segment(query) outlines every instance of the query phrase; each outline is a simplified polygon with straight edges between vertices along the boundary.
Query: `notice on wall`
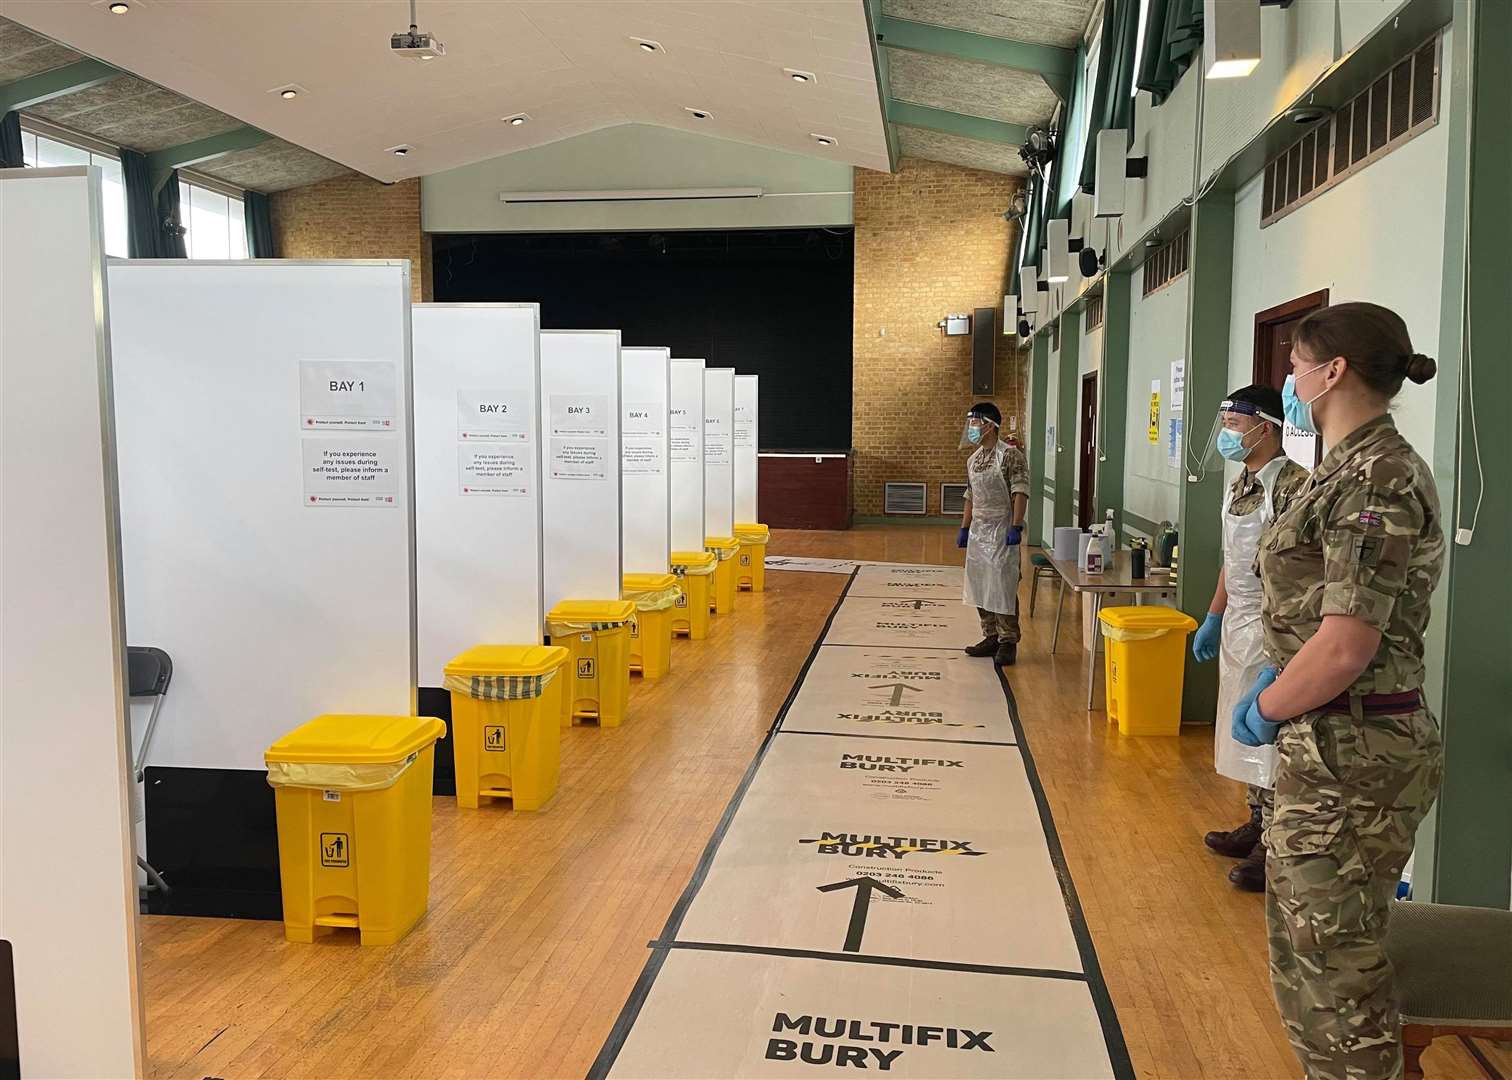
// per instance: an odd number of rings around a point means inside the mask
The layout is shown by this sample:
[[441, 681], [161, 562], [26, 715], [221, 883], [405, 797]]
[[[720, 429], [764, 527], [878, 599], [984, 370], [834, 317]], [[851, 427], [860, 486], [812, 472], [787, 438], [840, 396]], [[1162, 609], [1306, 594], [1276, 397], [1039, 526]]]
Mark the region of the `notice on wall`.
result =
[[609, 401], [606, 395], [554, 394], [550, 396], [550, 411], [551, 435], [558, 437], [568, 436], [602, 438], [608, 437]]
[[304, 503], [307, 507], [391, 507], [397, 505], [400, 471], [400, 448], [398, 440], [377, 437], [336, 438], [308, 437], [302, 440]]
[[385, 361], [307, 360], [300, 363], [301, 429], [308, 431], [351, 430], [392, 430], [397, 416], [397, 386], [395, 365]]
[[733, 411], [733, 445], [737, 447], [750, 447], [754, 445], [756, 425], [756, 409], [750, 404], [735, 403]]
[[662, 443], [658, 440], [633, 439], [627, 438], [623, 442], [622, 463], [622, 471], [624, 476], [659, 476], [665, 471], [665, 464]]
[[1168, 417], [1167, 432], [1167, 459], [1168, 467], [1172, 469], [1179, 469], [1180, 465], [1183, 433], [1183, 417], [1179, 416]]
[[1184, 408], [1184, 394], [1185, 388], [1184, 381], [1185, 364], [1184, 360], [1172, 361], [1170, 366], [1171, 378], [1171, 388], [1169, 408], [1172, 413], [1181, 413]]
[[460, 494], [467, 496], [490, 496], [527, 497], [531, 492], [531, 448], [527, 445], [493, 444], [486, 442], [458, 444]]
[[636, 436], [660, 439], [663, 434], [667, 411], [658, 403], [627, 403], [624, 407], [622, 434], [627, 438]]
[[707, 465], [729, 465], [732, 460], [732, 449], [731, 436], [728, 432], [717, 434], [713, 434], [706, 430], [704, 448], [704, 460]]
[[1158, 444], [1161, 438], [1160, 411], [1161, 380], [1152, 380], [1149, 407], [1149, 417], [1147, 435], [1148, 442], [1153, 445]]
[[509, 390], [499, 389], [467, 388], [458, 390], [458, 439], [465, 442], [488, 441], [525, 443], [529, 441], [530, 423], [530, 404], [528, 398]]
[[600, 440], [577, 438], [552, 438], [549, 443], [550, 455], [550, 475], [555, 479], [578, 480], [604, 480], [608, 478], [607, 440]]
[[670, 412], [669, 420], [670, 428], [670, 459], [675, 462], [696, 462], [700, 460], [698, 445], [699, 426], [700, 422], [697, 418], [691, 417], [686, 409], [673, 408]]

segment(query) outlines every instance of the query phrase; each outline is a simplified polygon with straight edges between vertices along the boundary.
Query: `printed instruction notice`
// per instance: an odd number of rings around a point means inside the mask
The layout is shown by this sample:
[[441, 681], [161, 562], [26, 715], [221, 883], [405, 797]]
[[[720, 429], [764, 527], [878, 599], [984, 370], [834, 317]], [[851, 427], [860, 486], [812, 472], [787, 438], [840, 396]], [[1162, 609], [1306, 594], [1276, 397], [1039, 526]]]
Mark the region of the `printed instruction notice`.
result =
[[670, 419], [670, 450], [672, 462], [696, 462], [700, 461], [697, 439], [699, 429], [696, 422], [690, 419], [686, 409], [672, 409]]
[[626, 438], [623, 445], [622, 465], [624, 475], [659, 476], [664, 472], [663, 450], [661, 442], [657, 440], [630, 439]]
[[397, 384], [395, 364], [382, 361], [307, 360], [300, 363], [301, 429], [306, 431], [357, 430], [393, 430], [397, 414]]
[[1171, 388], [1169, 409], [1173, 413], [1183, 412], [1184, 407], [1184, 400], [1185, 382], [1184, 377], [1185, 365], [1184, 360], [1172, 361], [1170, 366], [1171, 380]]
[[525, 497], [531, 493], [530, 476], [531, 450], [529, 446], [483, 443], [458, 445], [460, 493], [465, 496], [492, 496]]
[[554, 394], [550, 398], [550, 411], [551, 435], [555, 437], [575, 437], [608, 438], [609, 398], [605, 395]]
[[663, 434], [666, 417], [666, 408], [656, 403], [627, 403], [625, 407], [622, 433], [625, 437], [638, 436], [660, 438]]
[[1147, 440], [1151, 444], [1158, 444], [1161, 436], [1160, 411], [1161, 381], [1155, 378], [1151, 383]]
[[464, 442], [489, 441], [525, 443], [529, 441], [530, 421], [527, 398], [508, 389], [458, 389], [458, 438]]
[[704, 430], [704, 460], [706, 465], [725, 465], [731, 463], [731, 434], [726, 423], [721, 416], [706, 416]]
[[756, 424], [756, 412], [752, 405], [736, 403], [733, 410], [733, 444], [738, 447], [749, 447], [754, 445], [754, 436]]
[[391, 507], [397, 505], [400, 448], [398, 440], [378, 437], [354, 438], [307, 437], [302, 440], [304, 487], [304, 505], [308, 507]]
[[608, 476], [606, 454], [607, 440], [552, 438], [550, 442], [550, 468], [552, 478], [572, 480], [606, 480]]

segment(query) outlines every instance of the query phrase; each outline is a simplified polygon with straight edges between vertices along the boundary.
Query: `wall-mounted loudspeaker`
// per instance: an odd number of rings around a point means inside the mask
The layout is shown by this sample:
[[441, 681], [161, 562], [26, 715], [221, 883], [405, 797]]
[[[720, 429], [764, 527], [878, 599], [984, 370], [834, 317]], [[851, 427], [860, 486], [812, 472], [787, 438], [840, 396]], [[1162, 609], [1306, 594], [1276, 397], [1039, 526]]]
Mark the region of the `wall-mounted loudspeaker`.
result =
[[974, 308], [972, 339], [973, 343], [972, 384], [974, 394], [991, 396], [994, 392], [994, 377], [995, 335], [994, 331], [995, 313], [993, 308]]
[[1039, 308], [1040, 291], [1036, 267], [1025, 265], [1020, 268], [1020, 282], [1021, 296], [1019, 304], [1021, 310], [1027, 313], [1035, 313]]
[[1047, 281], [1052, 284], [1068, 281], [1070, 274], [1069, 251], [1069, 222], [1064, 219], [1051, 219], [1046, 224], [1046, 233]]
[[1127, 202], [1126, 179], [1145, 179], [1148, 169], [1148, 160], [1145, 155], [1143, 138], [1138, 139], [1133, 147], [1129, 146], [1127, 129], [1106, 129], [1098, 133], [1095, 146], [1096, 156], [1093, 212], [1096, 217], [1115, 217], [1124, 214]]
[[1095, 277], [1101, 266], [1101, 261], [1095, 247], [1087, 246], [1081, 248], [1078, 254], [1079, 270], [1083, 278], [1090, 278]]
[[1002, 335], [1007, 336], [1013, 334], [1018, 318], [1018, 299], [1016, 295], [1006, 294], [1003, 299], [1002, 322]]

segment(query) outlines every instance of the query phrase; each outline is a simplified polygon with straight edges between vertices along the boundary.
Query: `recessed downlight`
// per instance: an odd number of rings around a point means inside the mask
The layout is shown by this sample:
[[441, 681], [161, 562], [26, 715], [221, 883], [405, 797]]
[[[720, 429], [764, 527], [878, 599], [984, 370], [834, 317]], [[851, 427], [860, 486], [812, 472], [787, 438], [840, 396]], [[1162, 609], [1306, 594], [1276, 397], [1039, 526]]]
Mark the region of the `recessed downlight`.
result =
[[832, 147], [838, 145], [838, 141], [833, 137], [827, 135], [816, 133], [810, 133], [812, 138], [821, 146]]
[[386, 149], [386, 152], [390, 153], [395, 156], [402, 157], [406, 156], [414, 148], [407, 144], [401, 144]]
[[502, 118], [506, 124], [517, 127], [523, 125], [530, 119], [528, 114], [520, 113]]
[[307, 93], [307, 89], [298, 84], [290, 83], [271, 88], [266, 92], [277, 96], [284, 100], [293, 100]]
[[279, 92], [281, 98], [288, 100], [295, 99], [298, 95], [298, 91], [292, 88], [287, 88]]
[[131, 9], [129, 4], [121, 0], [115, 0], [115, 2], [108, 4], [108, 12], [117, 15], [123, 15], [129, 13]]
[[794, 82], [800, 84], [813, 84], [817, 82], [817, 78], [814, 73], [797, 69], [783, 68], [784, 74]]
[[661, 43], [650, 39], [644, 39], [632, 36], [628, 39], [642, 51], [648, 53], [664, 53], [665, 50]]
[[685, 107], [685, 111], [697, 120], [705, 120], [712, 118], [712, 113], [707, 110], [691, 107]]

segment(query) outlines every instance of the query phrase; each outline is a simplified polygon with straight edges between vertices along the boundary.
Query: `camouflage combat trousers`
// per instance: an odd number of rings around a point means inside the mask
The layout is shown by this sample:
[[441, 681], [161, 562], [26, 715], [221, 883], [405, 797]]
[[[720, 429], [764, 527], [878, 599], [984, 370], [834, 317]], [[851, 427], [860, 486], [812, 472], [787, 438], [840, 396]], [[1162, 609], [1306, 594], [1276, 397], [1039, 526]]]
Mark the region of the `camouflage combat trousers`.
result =
[[1021, 636], [1018, 614], [995, 613], [979, 607], [978, 611], [981, 630], [985, 637], [996, 636], [1001, 642], [1018, 644]]
[[1266, 837], [1269, 854], [1266, 902], [1272, 983], [1283, 1024], [1309, 1080], [1396, 1080], [1404, 1072], [1394, 974], [1384, 947], [1385, 932], [1400, 875], [1413, 847], [1415, 832], [1437, 796], [1442, 773], [1442, 751], [1437, 724], [1426, 708], [1399, 715], [1364, 715], [1356, 701], [1353, 715], [1313, 713], [1282, 726], [1278, 740], [1274, 818]]
[[1252, 813], [1259, 812], [1262, 828], [1269, 828], [1273, 818], [1275, 801], [1273, 789], [1267, 788], [1252, 784], [1246, 784], [1246, 802]]

